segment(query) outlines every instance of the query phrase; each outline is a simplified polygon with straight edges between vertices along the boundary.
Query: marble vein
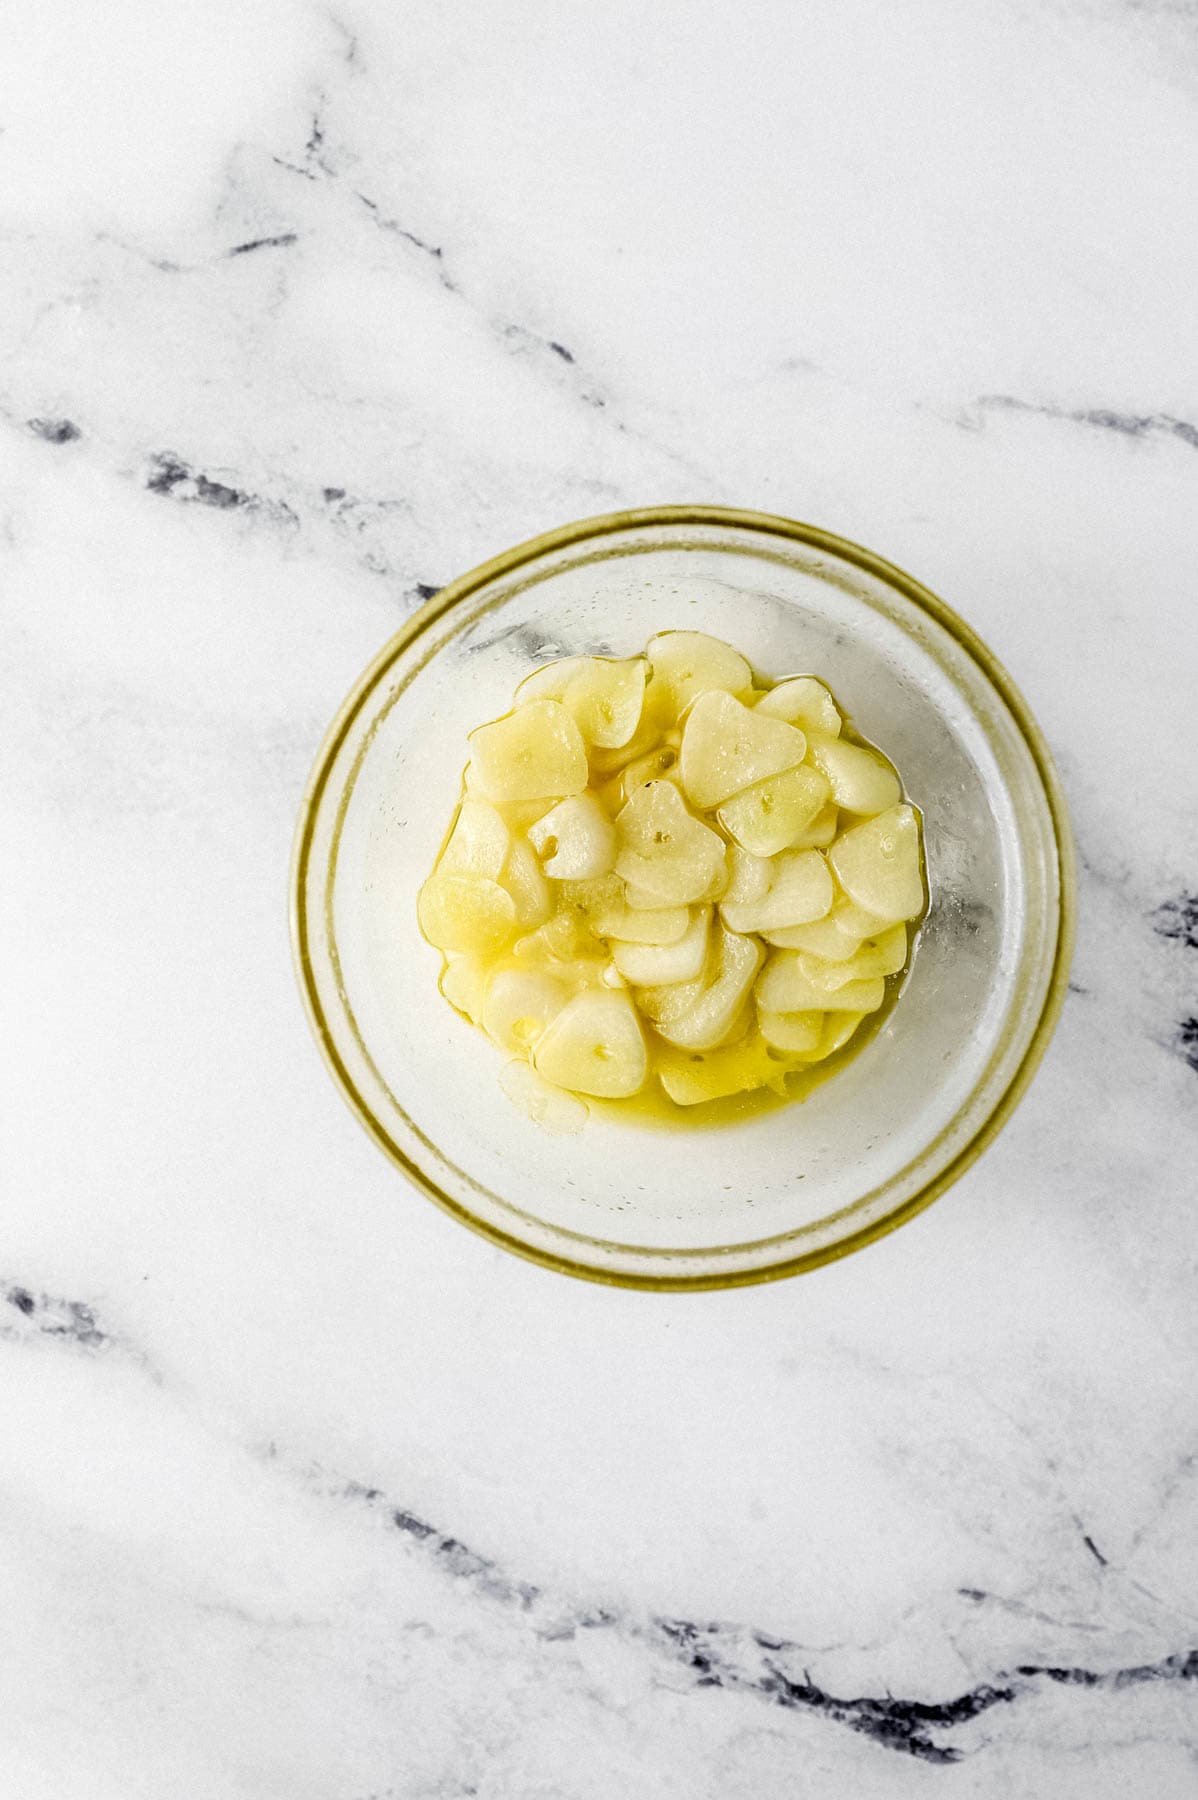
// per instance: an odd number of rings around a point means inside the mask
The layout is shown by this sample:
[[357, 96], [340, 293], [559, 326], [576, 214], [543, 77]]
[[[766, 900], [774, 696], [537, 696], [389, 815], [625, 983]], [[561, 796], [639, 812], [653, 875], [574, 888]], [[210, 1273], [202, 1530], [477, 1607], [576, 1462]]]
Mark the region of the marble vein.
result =
[[[251, 0], [232, 10], [46, 5], [12, 15], [0, 223], [0, 512], [5, 860], [0, 909], [19, 1045], [6, 1072], [0, 1411], [0, 1792], [31, 1800], [452, 1800], [657, 1800], [926, 1800], [1188, 1800], [1194, 1789], [1198, 1646], [1197, 1238], [1198, 822], [1193, 776], [1198, 385], [1181, 349], [1192, 336], [1198, 116], [1192, 23], [1184, 8], [1103, 0], [764, 5], [730, 22], [682, 6], [589, 8]], [[688, 1303], [573, 1288], [478, 1243], [407, 1192], [344, 1116], [304, 1035], [284, 942], [287, 851], [310, 760], [347, 687], [401, 619], [461, 572], [519, 540], [593, 511], [695, 498], [772, 509], [837, 529], [923, 577], [991, 643], [1027, 695], [1059, 760], [1082, 851], [1079, 956], [1055, 1044], [1014, 1121], [953, 1193], [894, 1238], [805, 1282]]]
[[194, 471], [171, 452], [159, 452], [153, 456], [144, 480], [146, 491], [186, 502], [193, 502], [223, 510], [234, 508], [251, 508], [260, 505], [258, 497], [225, 482], [214, 480], [201, 472]]
[[[288, 1464], [274, 1441], [266, 1452], [270, 1466], [328, 1505], [347, 1503], [379, 1520], [442, 1579], [520, 1617], [533, 1637], [552, 1644], [569, 1643], [579, 1633], [612, 1633], [656, 1664], [664, 1664], [693, 1691], [716, 1690], [762, 1702], [771, 1708], [806, 1714], [842, 1727], [880, 1748], [934, 1767], [955, 1764], [977, 1751], [975, 1743], [954, 1741], [966, 1726], [998, 1707], [1011, 1707], [1049, 1687], [1116, 1694], [1150, 1684], [1198, 1682], [1198, 1648], [1171, 1653], [1152, 1661], [1107, 1668], [1051, 1663], [1018, 1663], [943, 1699], [833, 1692], [810, 1677], [811, 1648], [747, 1624], [637, 1614], [607, 1603], [585, 1603], [575, 1595], [518, 1575], [372, 1485], [337, 1478], [323, 1468]], [[9, 1279], [0, 1291], [17, 1322], [0, 1326], [0, 1338], [43, 1337], [90, 1354], [113, 1350], [140, 1366], [145, 1360], [120, 1334], [102, 1325], [94, 1305], [40, 1293]], [[1085, 1533], [1086, 1548], [1105, 1569], [1107, 1561]], [[966, 1597], [981, 1601], [986, 1595], [970, 1588]], [[235, 1606], [233, 1617], [250, 1617]]]
[[287, 248], [299, 242], [299, 234], [294, 232], [284, 232], [278, 234], [251, 239], [232, 246], [225, 254], [230, 257], [241, 256], [265, 249], [280, 248]]
[[110, 1348], [115, 1340], [99, 1327], [94, 1309], [85, 1303], [34, 1292], [20, 1284], [8, 1282], [0, 1285], [5, 1302], [19, 1316], [20, 1324], [10, 1318], [0, 1326], [0, 1332], [11, 1338], [23, 1338], [33, 1335], [63, 1340], [72, 1345], [92, 1351]]
[[[1152, 928], [1158, 937], [1187, 951], [1198, 949], [1198, 898], [1189, 890], [1159, 904], [1150, 917]], [[1171, 1037], [1167, 1039], [1174, 1051], [1189, 1068], [1198, 1073], [1198, 1011], [1182, 1011], [1180, 1017], [1175, 1017]], [[1187, 988], [1193, 993], [1195, 1005], [1198, 1009], [1198, 991], [1194, 984], [1194, 972], [1191, 968]]]
[[71, 419], [34, 417], [28, 420], [29, 429], [37, 436], [52, 444], [63, 444], [78, 440], [82, 435], [79, 427]]
[[1161, 903], [1152, 916], [1153, 927], [1159, 937], [1177, 942], [1189, 949], [1198, 949], [1198, 895], [1191, 892], [1186, 892]]
[[1198, 424], [1160, 412], [1129, 412], [1101, 406], [1067, 408], [1057, 405], [1033, 402], [1014, 396], [995, 394], [980, 397], [976, 403], [977, 414], [994, 411], [1028, 414], [1077, 424], [1137, 439], [1158, 436], [1173, 439], [1193, 449], [1198, 449]]
[[[1000, 1671], [966, 1691], [935, 1701], [894, 1696], [837, 1695], [812, 1682], [805, 1666], [812, 1653], [802, 1645], [741, 1624], [660, 1617], [642, 1619], [600, 1604], [587, 1606], [506, 1572], [495, 1562], [390, 1499], [379, 1489], [350, 1481], [334, 1490], [339, 1496], [376, 1513], [447, 1578], [470, 1585], [487, 1600], [525, 1614], [537, 1635], [559, 1642], [581, 1631], [610, 1631], [621, 1635], [650, 1654], [668, 1659], [695, 1689], [715, 1689], [751, 1696], [779, 1708], [806, 1712], [843, 1726], [883, 1748], [936, 1766], [960, 1762], [971, 1751], [944, 1739], [992, 1709], [1034, 1695], [1046, 1685], [1117, 1693], [1152, 1683], [1198, 1681], [1198, 1648], [1172, 1653], [1154, 1661], [1110, 1669], [1027, 1663]], [[1087, 1536], [1085, 1544], [1103, 1567], [1106, 1562]]]

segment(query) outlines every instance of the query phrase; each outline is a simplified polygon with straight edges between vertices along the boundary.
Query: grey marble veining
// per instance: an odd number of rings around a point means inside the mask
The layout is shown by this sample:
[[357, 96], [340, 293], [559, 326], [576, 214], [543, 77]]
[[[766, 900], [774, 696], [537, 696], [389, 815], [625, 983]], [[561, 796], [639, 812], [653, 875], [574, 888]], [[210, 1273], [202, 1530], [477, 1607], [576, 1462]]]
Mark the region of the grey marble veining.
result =
[[[614, 1800], [908, 1800], [1185, 1800], [1198, 1789], [1198, 782], [1195, 777], [1198, 381], [1191, 352], [1197, 260], [1198, 23], [1190, 7], [1094, 0], [753, 5], [734, 14], [666, 6], [308, 4], [279, 0], [185, 10], [51, 1], [12, 20], [0, 130], [0, 497], [7, 1003], [0, 1306], [0, 1791], [23, 1800]], [[306, 1037], [285, 943], [286, 874], [293, 820], [321, 733], [358, 670], [420, 602], [473, 563], [553, 524], [613, 507], [683, 500], [748, 505], [809, 519], [873, 546], [941, 591], [1011, 667], [1057, 752], [1078, 835], [1081, 913], [1074, 977], [1056, 1040], [1021, 1110], [988, 1155], [926, 1215], [865, 1253], [798, 1281], [726, 1294], [664, 1298], [575, 1285], [502, 1256], [411, 1194], [348, 1118]]]

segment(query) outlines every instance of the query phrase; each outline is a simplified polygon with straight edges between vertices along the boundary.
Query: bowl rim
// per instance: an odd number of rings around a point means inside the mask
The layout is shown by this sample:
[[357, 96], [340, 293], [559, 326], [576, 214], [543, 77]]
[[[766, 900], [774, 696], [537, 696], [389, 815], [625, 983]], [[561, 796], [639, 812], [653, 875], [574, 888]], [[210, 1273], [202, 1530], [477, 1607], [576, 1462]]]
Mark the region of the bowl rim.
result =
[[[405, 1176], [441, 1209], [494, 1244], [543, 1267], [605, 1285], [660, 1292], [701, 1291], [759, 1284], [807, 1272], [856, 1252], [913, 1219], [963, 1175], [998, 1136], [1023, 1097], [1054, 1033], [1067, 988], [1076, 924], [1075, 854], [1065, 795], [1046, 741], [1014, 679], [982, 639], [945, 601], [897, 565], [849, 539], [805, 522], [754, 510], [699, 504], [682, 504], [630, 509], [588, 517], [537, 535], [480, 564], [441, 588], [385, 643], [356, 680], [324, 736], [303, 794], [294, 838], [289, 875], [290, 934], [295, 971], [309, 1025], [341, 1096], [365, 1131]], [[342, 1058], [320, 998], [309, 945], [305, 898], [317, 819], [336, 759], [367, 697], [384, 671], [434, 624], [480, 588], [555, 551], [622, 532], [663, 526], [725, 527], [778, 537], [833, 554], [889, 585], [930, 616], [977, 662], [1005, 703], [1032, 757], [1051, 818], [1058, 868], [1057, 932], [1053, 963], [1040, 1012], [1024, 1054], [1002, 1094], [972, 1136], [947, 1166], [891, 1211], [832, 1244], [747, 1269], [667, 1274], [605, 1268], [537, 1247], [483, 1219], [451, 1197], [395, 1143], [371, 1109]]]

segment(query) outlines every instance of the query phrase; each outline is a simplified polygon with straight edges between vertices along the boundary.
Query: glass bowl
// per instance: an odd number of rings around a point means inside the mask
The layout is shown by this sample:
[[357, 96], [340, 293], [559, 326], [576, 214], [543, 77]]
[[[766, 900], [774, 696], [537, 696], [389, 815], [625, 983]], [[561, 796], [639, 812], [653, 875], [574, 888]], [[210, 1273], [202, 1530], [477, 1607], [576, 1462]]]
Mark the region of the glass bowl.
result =
[[[353, 689], [323, 744], [301, 811], [292, 874], [293, 935], [299, 980], [312, 1026], [337, 1083], [366, 1129], [418, 1189], [495, 1242], [562, 1272], [633, 1286], [670, 1290], [731, 1285], [801, 1272], [866, 1244], [924, 1208], [969, 1166], [1009, 1117], [1046, 1047], [1063, 997], [1072, 938], [1073, 860], [1065, 804], [1045, 743], [1011, 679], [967, 625], [921, 584], [870, 552], [805, 523], [712, 507], [669, 507], [614, 514], [575, 523], [517, 547], [445, 587], [389, 642]], [[499, 1084], [505, 1057], [437, 992], [441, 957], [418, 933], [415, 902], [456, 804], [471, 728], [508, 710], [518, 681], [540, 662], [570, 654], [635, 655], [657, 630], [696, 628], [731, 641], [766, 678], [811, 671], [826, 679], [862, 734], [891, 756], [924, 820], [930, 903], [899, 998], [868, 1045], [808, 1098], [716, 1127], [664, 1130], [601, 1106], [578, 1136], [552, 1136], [513, 1106]]]

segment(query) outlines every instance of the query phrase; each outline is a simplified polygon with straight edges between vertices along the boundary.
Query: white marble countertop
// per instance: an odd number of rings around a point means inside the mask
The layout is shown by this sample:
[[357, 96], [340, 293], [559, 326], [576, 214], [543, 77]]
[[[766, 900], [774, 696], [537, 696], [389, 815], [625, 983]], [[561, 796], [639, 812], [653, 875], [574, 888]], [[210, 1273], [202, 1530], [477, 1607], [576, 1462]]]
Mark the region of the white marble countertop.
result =
[[[565, 0], [168, 4], [44, 0], [7, 20], [0, 140], [0, 547], [6, 1028], [0, 1334], [0, 1791], [7, 1800], [908, 1800], [1186, 1800], [1198, 1790], [1198, 826], [1194, 697], [1198, 666], [1198, 16], [1185, 0], [943, 0], [581, 6]], [[866, 1253], [797, 1281], [709, 1296], [655, 1297], [575, 1284], [503, 1255], [412, 1194], [348, 1116], [307, 1037], [291, 973], [284, 905], [293, 817], [321, 732], [359, 668], [427, 592], [497, 550], [572, 516], [679, 499], [741, 504], [803, 517], [868, 543], [939, 589], [1009, 663], [1056, 748], [1076, 821], [1083, 880], [1075, 981], [1048, 1061], [999, 1145], [930, 1213]]]

